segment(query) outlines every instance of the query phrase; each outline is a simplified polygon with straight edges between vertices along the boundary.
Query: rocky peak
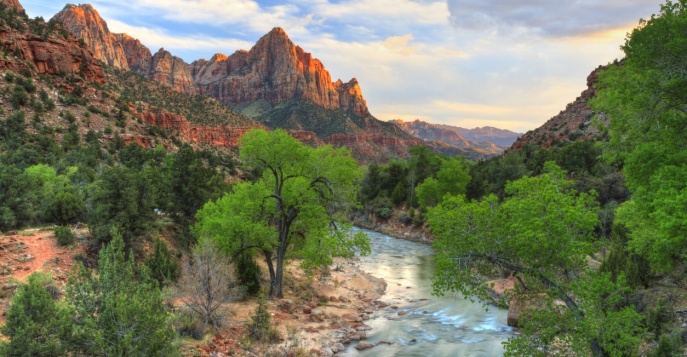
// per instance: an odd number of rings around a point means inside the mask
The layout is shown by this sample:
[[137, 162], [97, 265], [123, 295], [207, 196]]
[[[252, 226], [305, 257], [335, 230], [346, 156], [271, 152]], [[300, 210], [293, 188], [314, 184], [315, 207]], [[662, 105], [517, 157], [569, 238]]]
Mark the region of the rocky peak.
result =
[[152, 56], [148, 73], [149, 78], [160, 83], [168, 86], [177, 91], [190, 94], [196, 94], [197, 92], [193, 79], [189, 71], [189, 65], [184, 62], [181, 58], [174, 56], [162, 47], [156, 54]]
[[249, 51], [238, 51], [227, 57], [216, 55], [209, 61], [195, 61], [191, 66], [191, 72], [202, 93], [212, 96], [230, 106], [237, 106], [261, 100], [276, 104], [295, 99], [308, 99], [327, 109], [342, 109], [361, 116], [370, 115], [357, 80], [353, 79], [346, 84], [341, 81], [333, 82], [329, 73], [321, 62], [312, 55], [293, 43], [282, 28], [276, 27], [257, 41]]
[[114, 34], [115, 37], [122, 47], [126, 56], [127, 62], [130, 70], [140, 75], [147, 76], [150, 69], [152, 58], [152, 52], [138, 40], [124, 33], [121, 34]]
[[68, 30], [78, 38], [83, 39], [86, 44], [92, 51], [96, 59], [102, 60], [112, 66], [124, 69], [129, 69], [126, 55], [122, 46], [115, 36], [110, 32], [106, 22], [102, 19], [97, 11], [91, 5], [87, 4], [79, 5], [67, 4], [54, 18], [61, 22]]
[[23, 6], [20, 4], [18, 0], [0, 0], [0, 4], [4, 4], [9, 7], [12, 8], [13, 8], [20, 12], [24, 10]]

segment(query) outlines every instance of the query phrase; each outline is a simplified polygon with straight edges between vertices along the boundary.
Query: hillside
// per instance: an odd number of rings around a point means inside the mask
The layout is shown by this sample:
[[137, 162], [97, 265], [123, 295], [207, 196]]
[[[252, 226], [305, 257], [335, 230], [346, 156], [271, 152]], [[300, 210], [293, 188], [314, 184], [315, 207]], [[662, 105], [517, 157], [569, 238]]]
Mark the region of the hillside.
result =
[[533, 145], [545, 147], [560, 146], [567, 142], [583, 141], [588, 139], [597, 140], [603, 140], [604, 134], [597, 125], [594, 125], [593, 120], [595, 118], [602, 124], [608, 124], [608, 117], [602, 113], [597, 113], [592, 109], [588, 105], [589, 100], [595, 97], [597, 93], [598, 74], [609, 66], [598, 66], [587, 78], [587, 88], [572, 102], [568, 104], [564, 110], [561, 110], [559, 114], [550, 119], [539, 128], [529, 131], [523, 135], [512, 145], [511, 149], [518, 150], [525, 145]]

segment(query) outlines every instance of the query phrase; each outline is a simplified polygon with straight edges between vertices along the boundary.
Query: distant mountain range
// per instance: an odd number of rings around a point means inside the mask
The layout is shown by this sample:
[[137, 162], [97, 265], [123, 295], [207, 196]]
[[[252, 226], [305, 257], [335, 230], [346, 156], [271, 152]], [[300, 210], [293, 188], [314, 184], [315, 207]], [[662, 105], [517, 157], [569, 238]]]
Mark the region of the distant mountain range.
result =
[[488, 156], [498, 155], [513, 144], [521, 134], [511, 131], [487, 126], [480, 128], [468, 129], [442, 124], [433, 124], [418, 120], [407, 122], [400, 120], [391, 120], [391, 122], [397, 125], [406, 132], [421, 139], [429, 141], [440, 141], [456, 147], [474, 150]]

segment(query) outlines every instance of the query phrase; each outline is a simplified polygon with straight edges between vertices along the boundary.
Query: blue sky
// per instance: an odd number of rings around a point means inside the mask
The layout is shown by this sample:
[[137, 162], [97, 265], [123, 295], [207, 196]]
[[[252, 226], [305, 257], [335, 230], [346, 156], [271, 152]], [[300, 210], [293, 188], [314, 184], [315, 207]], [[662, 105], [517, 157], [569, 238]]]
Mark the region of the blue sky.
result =
[[[624, 42], [625, 34], [637, 25], [638, 20], [659, 12], [660, 0], [442, 0], [295, 0], [285, 1], [263, 0], [92, 0], [92, 4], [106, 21], [113, 32], [124, 32], [139, 39], [154, 52], [163, 47], [188, 62], [220, 52], [230, 54], [239, 49], [248, 49], [263, 35], [276, 26], [284, 28], [294, 42], [321, 60], [334, 79], [358, 78], [372, 114], [381, 119], [423, 120], [466, 127], [493, 126], [524, 132], [538, 127], [575, 99], [586, 86], [586, 77], [596, 67], [623, 56], [618, 47]], [[47, 20], [65, 6], [58, 0], [20, 0], [30, 17], [42, 16]]]

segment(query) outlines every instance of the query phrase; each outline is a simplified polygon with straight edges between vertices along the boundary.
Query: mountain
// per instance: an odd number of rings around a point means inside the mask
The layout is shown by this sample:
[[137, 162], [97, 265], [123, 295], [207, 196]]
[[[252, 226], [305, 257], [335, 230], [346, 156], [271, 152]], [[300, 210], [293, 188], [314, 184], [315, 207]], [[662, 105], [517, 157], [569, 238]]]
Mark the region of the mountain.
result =
[[292, 42], [283, 29], [277, 27], [265, 35], [248, 51], [237, 51], [230, 55], [216, 54], [210, 61], [202, 60], [195, 61], [190, 65], [192, 74], [202, 93], [213, 97], [230, 106], [238, 106], [261, 100], [276, 104], [295, 99], [309, 99], [325, 109], [340, 109], [362, 116], [370, 114], [356, 78], [344, 84], [341, 80], [333, 82], [329, 73], [321, 62]]
[[407, 122], [400, 120], [391, 120], [391, 122], [398, 126], [408, 133], [424, 140], [442, 142], [460, 148], [472, 150], [483, 157], [487, 157], [501, 154], [509, 146], [515, 141], [520, 134], [507, 130], [488, 127], [469, 129], [440, 124], [433, 124], [418, 120]]
[[510, 147], [522, 134], [508, 130], [487, 126], [479, 128], [468, 129], [442, 124], [438, 124], [438, 126], [454, 130], [468, 140], [475, 142], [489, 142], [502, 147]]
[[[127, 70], [167, 86], [180, 93], [193, 96], [197, 94], [213, 98], [270, 129], [282, 128], [312, 145], [330, 143], [335, 146], [347, 146], [361, 162], [383, 162], [393, 157], [406, 156], [410, 147], [424, 143], [391, 123], [380, 121], [370, 114], [358, 80], [354, 78], [347, 82], [339, 80], [334, 81], [320, 60], [293, 43], [282, 28], [275, 28], [258, 40], [250, 50], [239, 50], [228, 56], [218, 53], [209, 60], [201, 59], [188, 64], [161, 48], [154, 56], [139, 40], [126, 34], [112, 34], [105, 22], [91, 5], [68, 5], [54, 17], [76, 36], [84, 39], [85, 45], [95, 53], [96, 57], [116, 68]], [[124, 52], [125, 62], [120, 58]]]
[[534, 145], [546, 147], [557, 146], [561, 145], [567, 142], [579, 141], [588, 139], [601, 140], [603, 139], [604, 134], [596, 125], [592, 125], [592, 121], [595, 117], [601, 124], [607, 123], [608, 119], [604, 113], [597, 113], [589, 107], [588, 101], [596, 96], [597, 90], [595, 86], [598, 82], [598, 74], [609, 66], [598, 66], [587, 78], [587, 87], [575, 101], [569, 104], [557, 115], [553, 117], [540, 127], [524, 134], [512, 145], [511, 150], [518, 150], [525, 145]]

